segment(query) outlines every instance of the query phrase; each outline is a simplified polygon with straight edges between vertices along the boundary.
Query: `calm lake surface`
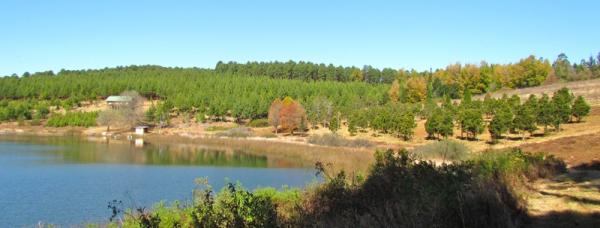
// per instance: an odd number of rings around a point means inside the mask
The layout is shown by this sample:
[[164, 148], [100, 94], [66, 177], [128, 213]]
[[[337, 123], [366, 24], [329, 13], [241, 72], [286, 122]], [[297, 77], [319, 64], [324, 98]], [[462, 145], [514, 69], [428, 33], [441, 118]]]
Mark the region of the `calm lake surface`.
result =
[[201, 177], [207, 177], [213, 188], [219, 189], [229, 182], [239, 181], [248, 189], [269, 186], [279, 188], [286, 185], [292, 187], [303, 187], [316, 180], [313, 169], [297, 161], [278, 158], [274, 160], [267, 155], [259, 155], [241, 150], [216, 149], [207, 147], [161, 143], [146, 143], [141, 149], [128, 142], [116, 142], [94, 141], [77, 137], [42, 137], [0, 136], [0, 227], [32, 227], [40, 221], [63, 226], [78, 225], [88, 222], [106, 222], [112, 213], [107, 207], [110, 200], [121, 200], [125, 208], [140, 207], [150, 208], [154, 203], [161, 201], [171, 202], [175, 200], [190, 201], [195, 179]]

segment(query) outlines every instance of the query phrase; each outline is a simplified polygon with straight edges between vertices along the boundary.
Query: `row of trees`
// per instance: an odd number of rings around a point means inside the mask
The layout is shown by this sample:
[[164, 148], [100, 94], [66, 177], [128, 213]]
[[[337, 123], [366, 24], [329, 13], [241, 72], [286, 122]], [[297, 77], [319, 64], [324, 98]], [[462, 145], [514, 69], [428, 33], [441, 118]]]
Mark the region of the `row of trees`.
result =
[[543, 126], [546, 133], [548, 126], [553, 126], [556, 131], [560, 131], [560, 126], [565, 123], [573, 122], [573, 118], [579, 122], [581, 118], [589, 114], [590, 108], [582, 96], [575, 98], [566, 87], [555, 92], [551, 98], [544, 93], [539, 99], [533, 94], [526, 101], [522, 103], [519, 96], [515, 95], [509, 98], [505, 95], [500, 99], [494, 99], [487, 95], [483, 101], [472, 101], [467, 94], [459, 105], [453, 105], [446, 101], [439, 107], [435, 104], [427, 119], [425, 127], [429, 137], [436, 138], [452, 136], [455, 124], [461, 129], [461, 138], [466, 132], [466, 138], [474, 139], [487, 128], [492, 137], [492, 141], [495, 142], [508, 132], [518, 134], [523, 138], [526, 132], [532, 134], [538, 130], [538, 126]]
[[219, 61], [215, 67], [215, 71], [219, 73], [235, 74], [245, 76], [266, 76], [279, 79], [293, 79], [317, 81], [317, 80], [342, 81], [340, 82], [356, 81], [372, 83], [391, 83], [397, 77], [398, 71], [390, 68], [385, 68], [381, 70], [368, 65], [361, 68], [353, 67], [334, 66], [332, 63], [328, 65], [302, 61], [296, 62], [291, 60], [286, 62], [249, 62], [245, 63], [229, 62], [226, 63]]

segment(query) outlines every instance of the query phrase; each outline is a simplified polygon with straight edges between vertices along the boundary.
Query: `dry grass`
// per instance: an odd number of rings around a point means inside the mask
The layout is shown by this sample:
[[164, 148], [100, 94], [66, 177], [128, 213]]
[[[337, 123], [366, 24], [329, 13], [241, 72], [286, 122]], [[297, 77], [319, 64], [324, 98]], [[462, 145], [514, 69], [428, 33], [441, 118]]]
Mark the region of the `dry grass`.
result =
[[531, 184], [530, 193], [526, 199], [528, 211], [533, 220], [531, 227], [598, 227], [600, 223], [600, 171], [572, 171], [568, 174], [562, 175], [552, 179], [541, 179]]
[[[502, 96], [505, 92], [509, 96], [515, 94], [519, 95], [523, 99], [528, 98], [530, 94], [534, 94], [539, 97], [542, 93], [546, 93], [550, 95], [561, 88], [566, 87], [577, 96], [582, 95], [589, 103], [596, 105], [600, 105], [600, 79], [594, 79], [592, 80], [565, 82], [557, 83], [535, 87], [507, 90], [503, 90], [495, 92], [492, 95], [493, 97], [498, 98]], [[483, 95], [473, 97], [476, 99], [483, 99]]]

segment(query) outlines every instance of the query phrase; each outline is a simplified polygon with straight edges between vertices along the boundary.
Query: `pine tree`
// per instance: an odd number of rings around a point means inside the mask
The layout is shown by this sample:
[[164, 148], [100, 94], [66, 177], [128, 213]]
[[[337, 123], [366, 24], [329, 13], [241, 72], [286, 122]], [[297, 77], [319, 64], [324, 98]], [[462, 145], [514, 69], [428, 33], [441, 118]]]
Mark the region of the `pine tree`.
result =
[[539, 100], [537, 105], [538, 109], [538, 113], [536, 122], [540, 125], [544, 126], [544, 133], [548, 132], [547, 131], [547, 127], [555, 122], [554, 119], [555, 119], [554, 108], [547, 94], [543, 94], [541, 98]]
[[580, 122], [583, 117], [588, 115], [590, 111], [590, 107], [586, 102], [582, 96], [578, 96], [575, 100], [572, 109], [572, 115], [576, 118], [577, 122]]
[[529, 132], [531, 135], [536, 129], [537, 131], [537, 126], [535, 122], [536, 117], [534, 112], [535, 111], [524, 105], [521, 105], [517, 108], [513, 122], [513, 126], [518, 130], [520, 131], [522, 135], [522, 139], [524, 139], [524, 132]]
[[571, 104], [573, 99], [572, 95], [567, 88], [562, 88], [554, 93], [551, 103], [552, 103], [553, 111], [554, 116], [552, 124], [555, 127], [556, 131], [560, 131], [560, 125], [564, 123], [568, 123], [572, 115]]
[[459, 122], [460, 122], [461, 130], [467, 133], [467, 138], [476, 139], [478, 134], [482, 133], [484, 128], [484, 124], [482, 116], [481, 110], [474, 108], [467, 108], [461, 111]]
[[500, 102], [492, 119], [489, 125], [488, 130], [491, 134], [492, 142], [495, 143], [501, 138], [503, 134], [507, 132], [513, 120], [513, 114], [509, 105], [504, 102]]
[[432, 112], [428, 117], [426, 122], [425, 125], [425, 129], [428, 135], [428, 138], [437, 138], [436, 134], [438, 133], [438, 128], [440, 124], [441, 120], [441, 109], [437, 108], [432, 111]]
[[340, 127], [340, 116], [339, 112], [336, 116], [335, 114], [334, 116], [331, 120], [328, 126], [329, 130], [333, 133], [335, 134], [339, 129]]

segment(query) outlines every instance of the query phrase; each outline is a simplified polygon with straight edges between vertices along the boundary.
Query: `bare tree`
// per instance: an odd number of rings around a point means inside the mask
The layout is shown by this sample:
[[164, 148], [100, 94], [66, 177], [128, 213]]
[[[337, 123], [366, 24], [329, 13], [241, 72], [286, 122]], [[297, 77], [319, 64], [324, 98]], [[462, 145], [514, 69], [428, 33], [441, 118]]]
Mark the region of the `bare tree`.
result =
[[114, 108], [107, 109], [100, 112], [97, 121], [99, 125], [107, 125], [107, 132], [110, 131], [110, 126], [119, 126], [123, 127], [130, 128], [141, 122], [143, 118], [143, 104], [145, 99], [136, 92], [134, 91], [126, 91], [122, 93], [121, 92], [121, 96], [129, 98], [127, 102]]

